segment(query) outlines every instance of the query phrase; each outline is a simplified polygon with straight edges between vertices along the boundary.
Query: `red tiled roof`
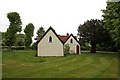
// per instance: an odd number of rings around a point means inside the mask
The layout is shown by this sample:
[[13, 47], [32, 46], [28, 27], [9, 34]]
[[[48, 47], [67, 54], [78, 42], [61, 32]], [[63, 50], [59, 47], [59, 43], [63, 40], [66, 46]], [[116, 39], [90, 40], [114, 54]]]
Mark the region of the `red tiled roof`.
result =
[[58, 35], [58, 36], [61, 40], [62, 41], [64, 42], [68, 39], [69, 35]]

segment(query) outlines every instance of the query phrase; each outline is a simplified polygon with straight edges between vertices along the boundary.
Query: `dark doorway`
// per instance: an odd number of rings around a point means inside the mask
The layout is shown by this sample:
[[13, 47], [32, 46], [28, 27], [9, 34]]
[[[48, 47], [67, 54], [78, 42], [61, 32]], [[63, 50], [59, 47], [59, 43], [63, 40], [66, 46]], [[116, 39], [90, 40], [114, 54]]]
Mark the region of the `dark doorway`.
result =
[[79, 46], [77, 44], [76, 49], [76, 53], [79, 54]]

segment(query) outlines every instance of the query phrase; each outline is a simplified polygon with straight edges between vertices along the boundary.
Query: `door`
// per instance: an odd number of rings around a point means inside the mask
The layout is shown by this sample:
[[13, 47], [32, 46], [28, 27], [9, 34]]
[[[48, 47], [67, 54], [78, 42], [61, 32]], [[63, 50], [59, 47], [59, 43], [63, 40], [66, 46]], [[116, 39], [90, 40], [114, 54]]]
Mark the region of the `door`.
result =
[[77, 44], [76, 49], [76, 53], [79, 54], [79, 46]]

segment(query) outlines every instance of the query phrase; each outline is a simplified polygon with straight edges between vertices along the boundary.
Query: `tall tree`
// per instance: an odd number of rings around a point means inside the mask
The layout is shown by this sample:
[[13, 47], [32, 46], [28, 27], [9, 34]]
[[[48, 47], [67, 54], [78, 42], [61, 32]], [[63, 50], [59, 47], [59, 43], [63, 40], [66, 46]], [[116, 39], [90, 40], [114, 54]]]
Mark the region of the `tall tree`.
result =
[[37, 35], [40, 36], [42, 36], [45, 32], [44, 28], [41, 26], [37, 31]]
[[91, 47], [91, 53], [96, 53], [96, 45], [100, 43], [105, 42], [105, 41], [110, 39], [111, 38], [107, 35], [109, 35], [105, 28], [103, 26], [103, 22], [104, 21], [100, 20], [95, 19], [97, 20], [92, 19], [90, 20], [86, 20], [88, 21], [84, 22], [84, 24], [79, 26], [78, 28], [78, 32], [79, 36], [85, 40], [86, 41], [90, 43]]
[[7, 14], [7, 18], [9, 19], [10, 23], [9, 27], [6, 32], [5, 37], [5, 42], [8, 47], [9, 45], [9, 49], [11, 49], [11, 46], [13, 46], [15, 42], [16, 39], [15, 36], [17, 32], [21, 32], [22, 28], [21, 24], [22, 26], [22, 24], [19, 14], [16, 12], [11, 12]]
[[18, 46], [25, 46], [25, 35], [23, 34], [16, 34], [16, 38], [15, 45]]
[[34, 25], [31, 23], [30, 22], [27, 26], [26, 24], [26, 28], [24, 29], [25, 35], [25, 45], [28, 49], [29, 47], [30, 46], [32, 42], [32, 38], [34, 33]]
[[107, 5], [105, 10], [101, 10], [103, 11], [103, 18], [105, 19], [103, 19], [105, 23], [105, 25], [107, 29], [107, 31], [108, 29], [110, 33], [112, 38], [116, 43], [116, 44], [120, 50], [120, 1], [118, 2], [107, 2]]

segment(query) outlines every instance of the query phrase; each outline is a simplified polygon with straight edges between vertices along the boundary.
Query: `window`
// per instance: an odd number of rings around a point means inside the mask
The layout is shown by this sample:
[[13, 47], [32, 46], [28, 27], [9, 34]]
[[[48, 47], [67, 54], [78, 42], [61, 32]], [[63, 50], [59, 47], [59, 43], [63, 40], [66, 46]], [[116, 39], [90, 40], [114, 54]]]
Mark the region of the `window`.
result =
[[50, 44], [52, 41], [52, 37], [50, 35], [49, 40]]
[[73, 39], [72, 40], [71, 38], [70, 43], [73, 43]]

